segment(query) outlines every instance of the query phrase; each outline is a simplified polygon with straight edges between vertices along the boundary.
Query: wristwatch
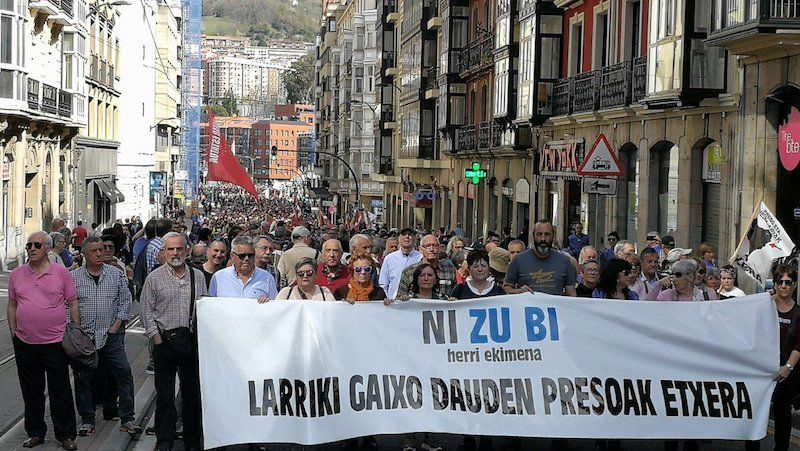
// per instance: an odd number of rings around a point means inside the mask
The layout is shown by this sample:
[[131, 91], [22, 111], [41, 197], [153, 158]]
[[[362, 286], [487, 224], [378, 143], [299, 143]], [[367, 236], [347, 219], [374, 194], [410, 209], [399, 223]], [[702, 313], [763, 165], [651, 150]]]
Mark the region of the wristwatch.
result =
[[794, 368], [790, 363], [786, 363], [785, 365], [791, 372]]

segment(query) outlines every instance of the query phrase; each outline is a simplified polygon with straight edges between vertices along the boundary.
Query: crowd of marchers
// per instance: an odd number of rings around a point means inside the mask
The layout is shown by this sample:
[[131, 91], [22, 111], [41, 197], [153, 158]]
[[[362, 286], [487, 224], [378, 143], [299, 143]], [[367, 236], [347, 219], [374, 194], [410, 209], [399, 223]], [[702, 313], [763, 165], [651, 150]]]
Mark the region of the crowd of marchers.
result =
[[[469, 239], [459, 225], [431, 230], [392, 227], [376, 223], [370, 213], [357, 210], [351, 220], [333, 224], [299, 199], [251, 198], [236, 189], [214, 188], [213, 195], [204, 192], [202, 208], [188, 216], [181, 209], [143, 224], [134, 216], [100, 232], [95, 225], [87, 230], [79, 223], [71, 230], [58, 218], [49, 232], [35, 232], [27, 238], [27, 263], [12, 272], [9, 284], [8, 321], [13, 340], [25, 408], [25, 429], [29, 437], [22, 446], [30, 448], [43, 444], [47, 430], [44, 418], [46, 384], [55, 436], [64, 449], [77, 449], [76, 437], [95, 433], [96, 407], [101, 406], [104, 421], [119, 421], [122, 433], [137, 434], [142, 431], [135, 418], [133, 377], [125, 351], [125, 326], [131, 319], [133, 302], [141, 302], [141, 321], [150, 344], [148, 371], [156, 388], [155, 449], [170, 450], [181, 437], [187, 450], [203, 450], [198, 355], [194, 311], [196, 301], [205, 296], [255, 299], [262, 304], [272, 300], [364, 301], [401, 302], [413, 299], [461, 300], [528, 292], [623, 301], [716, 301], [746, 295], [737, 285], [734, 267], [718, 266], [713, 247], [705, 242], [696, 250], [676, 247], [674, 238], [650, 232], [643, 247], [609, 232], [605, 249], [594, 248], [578, 223], [563, 249], [554, 242], [554, 226], [545, 220], [536, 223], [530, 235], [490, 234], [485, 242]], [[780, 366], [775, 373], [778, 384], [772, 401], [776, 450], [789, 449], [792, 401], [800, 394], [800, 372], [793, 370], [800, 360], [800, 309], [796, 302], [797, 266], [781, 264], [775, 266], [773, 299], [780, 318]], [[62, 344], [76, 324], [91, 339], [95, 352], [86, 360], [69, 357]], [[459, 442], [463, 450], [515, 449], [521, 444], [513, 439], [469, 436]], [[403, 437], [403, 451], [437, 451], [441, 448], [433, 434], [410, 434]], [[665, 441], [664, 450], [700, 449], [697, 441]], [[620, 441], [606, 440], [595, 443], [600, 450], [624, 448]], [[378, 449], [375, 437], [360, 438], [363, 448]], [[176, 406], [176, 377], [180, 379], [181, 421]], [[569, 449], [566, 440], [553, 440], [553, 449]], [[358, 440], [342, 442], [343, 449], [358, 449]], [[75, 379], [74, 398], [69, 375], [70, 366]], [[745, 449], [758, 449], [759, 442], [747, 442]], [[250, 445], [257, 450], [270, 445]]]

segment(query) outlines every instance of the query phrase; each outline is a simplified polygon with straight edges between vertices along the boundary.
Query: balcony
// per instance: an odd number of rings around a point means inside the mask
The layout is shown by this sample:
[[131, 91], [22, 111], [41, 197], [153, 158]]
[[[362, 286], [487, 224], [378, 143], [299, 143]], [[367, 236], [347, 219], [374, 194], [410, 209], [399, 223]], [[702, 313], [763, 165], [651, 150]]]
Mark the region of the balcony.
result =
[[42, 96], [41, 111], [45, 113], [54, 114], [58, 114], [58, 89], [52, 86], [46, 84], [42, 84]]
[[714, 12], [714, 23], [706, 41], [708, 45], [726, 47], [733, 55], [757, 55], [780, 50], [786, 51], [790, 47], [800, 44], [800, 0], [718, 0], [715, 5], [720, 9]]
[[382, 51], [382, 59], [381, 61], [385, 76], [392, 76], [397, 75], [398, 71], [397, 66], [397, 55], [395, 51]]
[[632, 90], [630, 85], [631, 79], [631, 61], [626, 61], [621, 63], [603, 68], [601, 71], [601, 78], [600, 107], [602, 109], [623, 106], [629, 103]]
[[380, 113], [381, 122], [387, 123], [388, 122], [395, 122], [395, 118], [393, 105], [389, 104], [382, 104], [381, 107], [381, 115]]
[[58, 115], [65, 117], [70, 117], [72, 114], [73, 105], [72, 104], [73, 98], [73, 94], [59, 89], [58, 98]]
[[484, 122], [479, 124], [478, 129], [479, 130], [478, 137], [478, 150], [488, 150], [490, 147], [491, 124], [488, 122]]
[[439, 86], [437, 76], [438, 78], [438, 67], [433, 66], [423, 70], [426, 74], [424, 88], [426, 92], [425, 94], [426, 98], [434, 98], [438, 97], [438, 90]]
[[90, 65], [89, 78], [93, 79], [94, 81], [98, 80], [99, 68], [99, 60], [97, 56], [98, 55], [92, 55], [90, 61]]
[[40, 14], [47, 16], [59, 16], [61, 12], [61, 5], [60, 0], [31, 0], [29, 3], [29, 7], [36, 10]]
[[472, 42], [469, 47], [463, 49], [459, 52], [458, 67], [459, 73], [462, 78], [467, 77], [477, 72], [489, 67], [494, 63], [493, 59], [494, 41], [492, 33], [486, 33], [482, 39]]
[[635, 104], [639, 102], [646, 96], [647, 90], [646, 80], [647, 72], [647, 58], [644, 56], [633, 59], [632, 80], [632, 100]]
[[383, 6], [384, 10], [384, 15], [386, 23], [395, 23], [399, 20], [400, 16], [399, 12], [397, 10], [397, 0], [384, 0]]
[[640, 57], [633, 60], [605, 67], [600, 70], [586, 72], [573, 77], [559, 80], [553, 83], [553, 93], [552, 116], [558, 116], [590, 112], [600, 110], [623, 107], [640, 102], [646, 96], [646, 70], [647, 62], [646, 57]]
[[39, 110], [39, 93], [40, 85], [39, 81], [29, 78], [28, 77], [27, 84], [27, 99], [28, 107], [32, 110]]
[[420, 137], [419, 151], [417, 158], [422, 159], [435, 159], [435, 139], [432, 137], [424, 137]]
[[108, 66], [107, 79], [106, 85], [109, 87], [113, 88], [114, 87], [115, 77], [115, 69], [113, 65], [109, 64]]
[[465, 152], [469, 153], [486, 151], [501, 147], [502, 143], [502, 131], [500, 126], [493, 122], [483, 122], [479, 124], [461, 126], [456, 131], [456, 135], [454, 152]]
[[393, 170], [393, 163], [391, 158], [381, 157], [379, 165], [379, 173], [386, 175], [393, 175], [394, 171]]
[[72, 18], [73, 16], [73, 0], [61, 0], [61, 8], [64, 13], [69, 17]]

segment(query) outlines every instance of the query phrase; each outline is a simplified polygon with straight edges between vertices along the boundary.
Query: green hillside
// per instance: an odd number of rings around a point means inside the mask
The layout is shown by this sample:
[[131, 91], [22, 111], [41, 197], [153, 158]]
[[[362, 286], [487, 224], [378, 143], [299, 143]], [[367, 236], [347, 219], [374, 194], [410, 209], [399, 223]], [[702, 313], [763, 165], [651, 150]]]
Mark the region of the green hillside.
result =
[[203, 34], [210, 34], [246, 35], [255, 39], [257, 43], [263, 45], [267, 39], [287, 39], [313, 41], [313, 37], [317, 33], [321, 14], [321, 2], [317, 0], [297, 0], [298, 4], [293, 6], [293, 0], [203, 0]]

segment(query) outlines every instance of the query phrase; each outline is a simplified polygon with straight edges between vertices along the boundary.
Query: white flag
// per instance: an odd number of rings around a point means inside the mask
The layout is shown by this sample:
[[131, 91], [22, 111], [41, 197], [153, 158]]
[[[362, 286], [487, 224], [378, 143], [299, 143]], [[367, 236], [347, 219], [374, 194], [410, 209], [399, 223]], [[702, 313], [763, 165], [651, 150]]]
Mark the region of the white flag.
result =
[[770, 276], [770, 271], [774, 260], [788, 256], [793, 252], [795, 245], [778, 220], [762, 201], [751, 219], [746, 235], [742, 239], [732, 260], [733, 264], [742, 272], [752, 277], [763, 287]]

